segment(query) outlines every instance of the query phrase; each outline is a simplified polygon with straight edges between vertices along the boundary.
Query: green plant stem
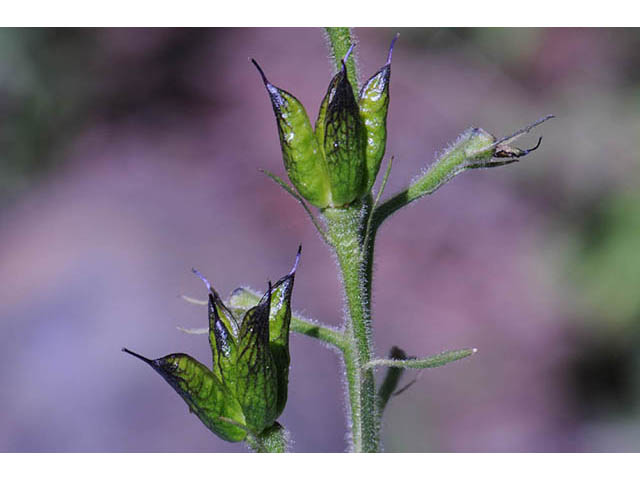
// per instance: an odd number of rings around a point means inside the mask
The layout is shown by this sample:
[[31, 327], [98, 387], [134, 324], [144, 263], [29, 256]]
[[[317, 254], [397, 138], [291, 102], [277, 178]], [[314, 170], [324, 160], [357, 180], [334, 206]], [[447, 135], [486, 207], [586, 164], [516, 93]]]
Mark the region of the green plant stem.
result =
[[456, 175], [462, 171], [461, 167], [467, 159], [466, 155], [461, 155], [458, 150], [453, 149], [444, 155], [423, 175], [416, 180], [406, 189], [398, 193], [377, 206], [373, 214], [371, 225], [371, 236], [374, 237], [379, 227], [385, 219], [401, 208], [418, 199], [434, 192]]
[[[364, 245], [365, 228], [373, 201], [370, 194], [363, 200], [366, 215], [362, 215], [363, 204], [357, 203], [345, 209], [325, 209], [324, 213], [327, 223], [327, 237], [337, 256], [345, 293], [347, 317], [345, 321], [344, 335], [347, 345], [342, 349], [348, 385], [348, 392], [351, 415], [351, 431], [354, 452], [376, 452], [379, 448], [379, 420], [376, 401], [375, 382], [372, 369], [366, 370], [361, 368], [370, 360], [372, 351], [371, 338], [370, 311], [373, 249], [372, 247], [375, 235], [367, 236], [369, 245]], [[331, 51], [337, 69], [341, 68], [341, 60], [354, 42], [350, 29], [330, 27], [326, 29]], [[346, 63], [348, 77], [357, 99], [359, 89], [358, 76], [354, 55], [351, 55]]]
[[[293, 331], [319, 340], [332, 345], [343, 351], [349, 346], [343, 333], [330, 327], [319, 324], [292, 313], [290, 328]], [[243, 288], [236, 290], [228, 303], [234, 308], [247, 309], [251, 308], [259, 302], [263, 294], [253, 291], [248, 288]], [[207, 305], [207, 301], [203, 301], [192, 299], [187, 297], [189, 302], [201, 305]], [[208, 333], [208, 328], [202, 328], [187, 333]]]
[[347, 341], [343, 333], [328, 327], [317, 324], [297, 316], [292, 316], [290, 327], [292, 331], [311, 337], [336, 347], [342, 351], [346, 350], [349, 347]]
[[347, 208], [337, 209], [328, 208], [323, 211], [327, 224], [327, 232], [329, 241], [337, 256], [342, 278], [346, 302], [346, 314], [344, 333], [349, 346], [343, 351], [347, 376], [351, 411], [351, 429], [354, 452], [377, 452], [379, 447], [379, 427], [374, 377], [372, 370], [361, 368], [371, 360], [371, 331], [369, 302], [370, 296], [370, 284], [367, 280], [369, 270], [366, 265], [368, 256], [363, 245], [363, 236], [366, 217], [363, 213], [363, 205], [357, 202]]
[[435, 191], [457, 175], [468, 169], [497, 167], [515, 162], [535, 149], [524, 150], [512, 157], [506, 158], [494, 158], [497, 149], [504, 148], [524, 134], [528, 133], [534, 128], [550, 119], [555, 115], [546, 115], [538, 120], [499, 140], [481, 129], [476, 128], [468, 130], [461, 135], [455, 143], [439, 156], [429, 169], [412, 182], [409, 187], [388, 199], [376, 207], [372, 214], [370, 230], [370, 236], [374, 237], [377, 230], [384, 220], [401, 208], [418, 199]]
[[[341, 69], [341, 62], [351, 46], [354, 42], [350, 29], [346, 27], [327, 27], [326, 30], [330, 51], [337, 69]], [[346, 62], [347, 72], [347, 76], [353, 88], [355, 98], [358, 98], [359, 85], [356, 65], [353, 52]]]
[[250, 449], [257, 453], [285, 453], [288, 448], [288, 435], [284, 428], [276, 421], [271, 427], [269, 427], [259, 435], [248, 434], [245, 440]]

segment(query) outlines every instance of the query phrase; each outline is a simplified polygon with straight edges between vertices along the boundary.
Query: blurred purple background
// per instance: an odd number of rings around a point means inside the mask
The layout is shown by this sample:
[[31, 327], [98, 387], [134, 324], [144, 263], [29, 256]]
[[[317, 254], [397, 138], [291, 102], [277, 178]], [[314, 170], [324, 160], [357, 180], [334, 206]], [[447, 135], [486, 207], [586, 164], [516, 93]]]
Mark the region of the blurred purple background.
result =
[[[203, 285], [189, 271], [195, 265], [226, 295], [241, 284], [260, 289], [289, 270], [299, 242], [305, 247], [292, 301], [296, 311], [336, 326], [342, 322], [341, 293], [333, 260], [299, 205], [257, 169], [263, 167], [285, 176], [271, 106], [258, 75], [246, 57], [256, 57], [273, 83], [297, 95], [313, 119], [332, 73], [322, 32], [317, 29], [128, 29], [35, 30], [0, 30], [0, 275], [0, 451], [106, 452], [246, 451], [242, 445], [226, 443], [211, 434], [155, 372], [120, 351], [123, 345], [151, 357], [185, 351], [205, 362], [209, 355], [206, 336], [186, 336], [175, 327], [205, 327], [206, 311], [181, 300], [179, 294], [204, 297]], [[558, 117], [536, 130], [545, 136], [541, 149], [514, 166], [462, 174], [436, 193], [391, 217], [378, 236], [374, 292], [375, 349], [383, 357], [394, 344], [416, 356], [462, 347], [478, 347], [477, 356], [422, 374], [414, 386], [391, 401], [384, 418], [383, 437], [386, 451], [639, 451], [640, 445], [638, 328], [640, 317], [640, 205], [637, 142], [640, 123], [640, 37], [635, 29], [358, 29], [357, 59], [364, 78], [382, 66], [392, 34], [402, 32], [394, 53], [387, 153], [396, 157], [387, 192], [400, 190], [466, 127], [479, 126], [501, 137], [551, 112]], [[289, 402], [280, 420], [292, 433], [294, 452], [346, 450], [341, 366], [333, 352], [307, 338], [293, 333]], [[535, 145], [534, 133], [519, 142], [520, 147]], [[417, 376], [409, 371], [402, 383]]]

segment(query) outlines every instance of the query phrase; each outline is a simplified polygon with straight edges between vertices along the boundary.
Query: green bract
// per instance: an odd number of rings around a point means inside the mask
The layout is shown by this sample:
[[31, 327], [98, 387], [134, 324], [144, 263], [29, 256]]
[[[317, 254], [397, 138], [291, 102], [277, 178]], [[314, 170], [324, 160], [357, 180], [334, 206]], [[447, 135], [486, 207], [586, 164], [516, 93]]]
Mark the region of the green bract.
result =
[[213, 357], [212, 370], [186, 354], [176, 353], [152, 361], [127, 349], [122, 349], [148, 364], [164, 378], [188, 404], [190, 410], [214, 433], [223, 439], [232, 442], [243, 441], [249, 434], [258, 435], [272, 427], [284, 409], [287, 399], [289, 364], [289, 332], [291, 316], [291, 295], [301, 250], [299, 248], [294, 266], [290, 272], [269, 288], [256, 306], [240, 311], [242, 318], [238, 321], [238, 310], [232, 311], [226, 307], [217, 293], [199, 272], [193, 270], [206, 284], [209, 292], [208, 305], [209, 339]]
[[388, 108], [392, 50], [397, 36], [392, 41], [386, 64], [364, 84], [357, 100], [354, 96], [353, 89], [348, 77], [345, 63], [353, 47], [347, 53], [342, 62], [342, 68], [332, 79], [320, 107], [314, 130], [303, 106], [293, 95], [271, 84], [256, 61], [252, 61], [259, 71], [271, 100], [277, 123], [285, 168], [291, 181], [302, 197], [319, 208], [331, 207], [336, 208], [344, 207], [367, 194], [374, 184], [386, 146], [386, 120]]

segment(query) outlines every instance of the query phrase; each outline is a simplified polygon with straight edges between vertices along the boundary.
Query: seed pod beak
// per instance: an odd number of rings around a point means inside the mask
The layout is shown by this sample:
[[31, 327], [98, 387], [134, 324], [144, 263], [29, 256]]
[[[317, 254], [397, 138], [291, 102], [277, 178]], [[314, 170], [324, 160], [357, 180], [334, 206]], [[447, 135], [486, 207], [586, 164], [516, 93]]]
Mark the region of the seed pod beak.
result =
[[155, 361], [147, 358], [137, 353], [130, 350], [125, 347], [124, 347], [120, 350], [131, 355], [141, 360], [154, 368], [156, 367]]
[[260, 66], [255, 59], [251, 58], [251, 61], [258, 71], [265, 86], [271, 98], [272, 102], [273, 102], [279, 105], [283, 103], [282, 95], [280, 94], [279, 89], [269, 82], [264, 72]]
[[152, 360], [141, 355], [126, 348], [122, 348], [122, 351], [131, 355], [139, 359], [150, 366], [163, 377], [167, 379], [167, 372], [164, 366], [163, 361], [166, 357], [161, 358]]
[[299, 246], [294, 263], [294, 264], [289, 274], [291, 276], [295, 275], [295, 273], [296, 271], [300, 260], [302, 248], [302, 245], [299, 245]]
[[401, 34], [398, 32], [393, 38], [391, 42], [388, 54], [386, 65], [390, 65], [392, 61], [392, 56], [393, 50], [395, 43]]
[[264, 72], [260, 66], [255, 59], [251, 58], [250, 59], [250, 60], [257, 69], [265, 85], [266, 86], [270, 85], [270, 84], [264, 73]]

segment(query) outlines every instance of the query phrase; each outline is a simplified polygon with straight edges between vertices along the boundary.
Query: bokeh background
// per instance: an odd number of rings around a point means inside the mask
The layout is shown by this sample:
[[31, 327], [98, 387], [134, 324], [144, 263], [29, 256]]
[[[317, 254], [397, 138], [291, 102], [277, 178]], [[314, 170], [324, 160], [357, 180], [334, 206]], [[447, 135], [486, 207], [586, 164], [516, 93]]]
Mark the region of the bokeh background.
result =
[[[183, 350], [206, 362], [209, 356], [206, 337], [184, 335], [175, 326], [205, 327], [206, 311], [179, 299], [179, 294], [204, 297], [203, 284], [189, 272], [198, 266], [224, 295], [240, 284], [260, 288], [288, 272], [299, 242], [305, 246], [294, 295], [294, 310], [334, 326], [342, 322], [341, 294], [333, 260], [298, 204], [257, 170], [260, 166], [284, 175], [272, 110], [258, 74], [246, 58], [256, 57], [273, 83], [296, 94], [314, 118], [332, 71], [321, 29], [4, 29], [0, 31], [0, 417], [0, 451], [107, 452], [246, 451], [242, 445], [223, 442], [209, 432], [153, 370], [119, 351], [123, 345], [152, 357]], [[460, 347], [478, 347], [475, 357], [421, 374], [414, 385], [389, 403], [382, 432], [386, 451], [512, 452], [640, 451], [640, 176], [637, 151], [640, 122], [640, 33], [633, 29], [357, 29], [357, 57], [362, 76], [373, 74], [384, 62], [393, 33], [402, 32], [394, 53], [387, 153], [396, 157], [387, 192], [399, 191], [466, 127], [479, 126], [501, 137], [550, 112], [558, 117], [535, 130], [544, 136], [541, 149], [511, 167], [464, 173], [436, 193], [391, 217], [380, 232], [375, 266], [374, 315], [376, 353], [384, 356], [394, 344], [417, 356]], [[346, 450], [342, 371], [334, 353], [308, 338], [293, 334], [289, 402], [281, 420], [292, 432], [294, 452]], [[527, 148], [538, 139], [532, 133], [518, 144]]]

